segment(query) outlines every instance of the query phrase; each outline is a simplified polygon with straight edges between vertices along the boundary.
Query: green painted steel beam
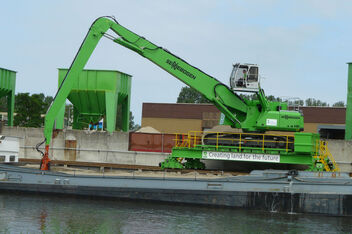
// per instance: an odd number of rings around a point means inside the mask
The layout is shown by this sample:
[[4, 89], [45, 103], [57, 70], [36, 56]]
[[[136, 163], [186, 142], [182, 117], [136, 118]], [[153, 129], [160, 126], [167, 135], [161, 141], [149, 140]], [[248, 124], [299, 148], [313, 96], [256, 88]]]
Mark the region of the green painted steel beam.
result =
[[[175, 147], [172, 149], [172, 153], [170, 157], [176, 158], [195, 159], [218, 160], [241, 161], [261, 163], [293, 164], [300, 165], [308, 165], [311, 170], [319, 170], [315, 165], [314, 155], [319, 153], [320, 136], [315, 133], [295, 133], [294, 137], [293, 147], [291, 148], [287, 147], [287, 149], [283, 148], [273, 148], [242, 146], [203, 145], [198, 145], [187, 147]], [[206, 156], [210, 153], [213, 156]]]
[[[60, 87], [51, 106], [46, 114], [44, 134], [46, 139], [46, 143], [50, 144], [54, 120], [60, 111], [74, 84], [74, 77], [77, 77], [84, 67], [100, 39], [104, 36], [121, 45], [128, 48], [149, 60], [182, 82], [198, 91], [217, 107], [225, 116], [224, 123], [237, 128], [241, 128], [245, 131], [265, 131], [269, 130], [284, 131], [301, 131], [303, 128], [303, 117], [299, 112], [287, 111], [283, 108], [279, 111], [277, 110], [285, 105], [274, 102], [267, 102], [263, 92], [259, 93], [259, 100], [251, 101], [242, 99], [227, 86], [218, 80], [195, 67], [191, 65], [184, 60], [161, 47], [156, 45], [122, 26], [114, 19], [110, 17], [100, 17], [92, 25]], [[115, 35], [105, 34], [110, 29], [117, 34]], [[127, 115], [123, 118], [127, 119]]]
[[348, 73], [347, 92], [346, 114], [345, 131], [345, 140], [352, 140], [352, 63], [348, 63]]
[[9, 69], [0, 68], [0, 97], [6, 97], [7, 103], [8, 113], [8, 126], [13, 126], [14, 111], [15, 99], [16, 76], [16, 71], [7, 70]]
[[92, 53], [103, 35], [102, 33], [107, 31], [109, 29], [109, 25], [102, 21], [97, 20], [93, 24], [90, 29], [76, 56], [76, 58], [71, 65], [69, 72], [66, 75], [56, 94], [52, 103], [46, 114], [45, 119], [44, 134], [46, 141], [46, 146], [51, 142], [54, 122], [62, 107], [65, 103], [74, 83], [74, 77], [78, 77], [81, 72], [88, 61]]

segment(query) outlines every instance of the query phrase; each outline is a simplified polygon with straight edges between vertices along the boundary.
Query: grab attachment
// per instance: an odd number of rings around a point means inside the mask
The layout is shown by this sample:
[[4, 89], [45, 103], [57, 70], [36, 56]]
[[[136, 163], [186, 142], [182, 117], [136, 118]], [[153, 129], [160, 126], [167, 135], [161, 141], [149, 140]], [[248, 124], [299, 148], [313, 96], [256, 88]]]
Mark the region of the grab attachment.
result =
[[37, 144], [36, 146], [36, 150], [41, 153], [42, 157], [40, 164], [40, 170], [50, 170], [50, 161], [52, 160], [50, 160], [48, 155], [49, 153], [49, 144], [46, 144], [45, 148], [45, 152], [43, 153], [39, 148], [42, 144], [46, 142], [46, 139], [44, 139], [44, 141]]
[[49, 145], [46, 145], [45, 148], [45, 152], [41, 160], [40, 165], [40, 170], [50, 170], [50, 162], [52, 160], [50, 160], [48, 155], [49, 151]]

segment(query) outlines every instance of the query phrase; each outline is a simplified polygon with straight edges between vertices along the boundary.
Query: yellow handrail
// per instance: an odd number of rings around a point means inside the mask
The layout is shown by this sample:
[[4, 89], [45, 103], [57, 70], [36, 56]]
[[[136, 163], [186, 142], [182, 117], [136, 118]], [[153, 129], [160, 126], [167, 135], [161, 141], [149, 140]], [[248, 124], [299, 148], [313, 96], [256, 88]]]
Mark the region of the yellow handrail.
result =
[[[278, 136], [273, 134], [266, 134], [244, 133], [218, 132], [209, 132], [195, 131], [191, 131], [187, 134], [175, 134], [176, 137], [175, 142], [175, 147], [183, 147], [192, 148], [197, 147], [202, 140], [211, 140], [216, 143], [213, 147], [219, 148], [220, 142], [219, 140], [224, 141], [230, 141], [230, 145], [235, 145], [234, 141], [239, 143], [235, 147], [240, 151], [244, 150], [243, 149], [242, 141], [249, 142], [258, 142], [258, 148], [265, 152], [265, 150], [272, 150], [272, 148], [266, 148], [264, 143], [275, 143], [284, 144], [287, 146], [281, 150], [289, 151], [290, 144], [294, 144], [294, 136], [288, 135], [280, 135], [284, 140], [277, 141], [273, 140], [268, 140], [267, 136]], [[316, 140], [316, 148], [314, 158], [323, 164], [325, 171], [331, 171], [335, 172], [340, 170], [335, 160], [331, 154], [328, 148], [328, 143], [324, 141]], [[230, 137], [226, 140], [226, 135], [237, 135], [237, 137]], [[248, 136], [257, 136], [256, 139], [248, 139]], [[215, 136], [209, 137], [205, 137], [205, 134], [212, 134]], [[328, 164], [328, 163], [332, 163], [332, 167]]]
[[[229, 145], [234, 145], [235, 142], [238, 142], [238, 146], [235, 146], [241, 151], [243, 148], [242, 141], [249, 142], [256, 142], [260, 145], [263, 152], [270, 148], [265, 147], [267, 143], [276, 143], [283, 144], [286, 146], [283, 150], [289, 151], [289, 145], [294, 143], [293, 136], [287, 135], [280, 135], [284, 140], [277, 141], [268, 139], [267, 136], [278, 136], [273, 134], [266, 134], [244, 133], [218, 132], [209, 132], [195, 131], [191, 131], [187, 134], [176, 134], [175, 147], [184, 147], [193, 148], [197, 146], [202, 140], [211, 140], [215, 143], [214, 146], [217, 150], [221, 145], [222, 147], [221, 143], [225, 141], [230, 141]], [[226, 139], [226, 135], [237, 135], [237, 137], [230, 137]], [[214, 135], [206, 138], [205, 134], [209, 135], [210, 133]], [[256, 139], [251, 138], [251, 136], [256, 136]]]
[[[340, 170], [335, 160], [330, 152], [328, 148], [328, 142], [324, 141], [318, 141], [316, 145], [316, 153], [315, 158], [323, 164], [325, 171], [337, 172], [340, 171]], [[329, 162], [331, 162], [333, 166], [331, 169], [328, 163]]]

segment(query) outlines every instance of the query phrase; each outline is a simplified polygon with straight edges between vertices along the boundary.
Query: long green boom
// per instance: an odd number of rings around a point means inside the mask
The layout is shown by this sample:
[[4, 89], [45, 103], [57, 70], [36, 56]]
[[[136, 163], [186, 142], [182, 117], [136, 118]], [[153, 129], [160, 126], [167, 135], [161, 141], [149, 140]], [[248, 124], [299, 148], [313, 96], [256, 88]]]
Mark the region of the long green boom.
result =
[[[299, 131], [303, 128], [303, 118], [301, 114], [297, 112], [287, 111], [282, 111], [288, 108], [284, 104], [275, 102], [269, 102], [266, 100], [262, 90], [258, 93], [258, 100], [246, 100], [241, 98], [224, 84], [178, 57], [165, 49], [152, 43], [144, 38], [134, 33], [122, 26], [114, 19], [110, 17], [101, 17], [96, 20], [90, 28], [66, 76], [58, 90], [53, 102], [49, 108], [45, 117], [45, 126], [44, 133], [47, 145], [51, 142], [54, 121], [71, 90], [74, 81], [72, 77], [77, 77], [84, 67], [101, 38], [104, 36], [121, 45], [130, 49], [151, 61], [184, 83], [198, 91], [214, 104], [225, 116], [224, 123], [236, 128], [241, 128], [245, 131], [264, 131], [268, 130]], [[110, 29], [118, 35], [116, 37], [106, 33]]]

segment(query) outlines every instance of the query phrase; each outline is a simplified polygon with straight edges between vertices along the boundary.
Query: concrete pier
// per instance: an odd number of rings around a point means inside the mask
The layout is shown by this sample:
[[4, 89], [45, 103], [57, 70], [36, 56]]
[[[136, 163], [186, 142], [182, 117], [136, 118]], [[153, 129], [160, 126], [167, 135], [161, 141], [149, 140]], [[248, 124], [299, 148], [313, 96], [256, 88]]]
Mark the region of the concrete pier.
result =
[[[135, 165], [158, 166], [160, 162], [168, 157], [168, 153], [144, 152], [128, 151], [129, 138], [129, 134], [125, 132], [114, 132], [111, 134], [107, 132], [95, 132], [83, 130], [71, 130], [66, 129], [55, 132], [50, 148], [50, 157], [55, 160], [108, 163], [127, 164]], [[43, 128], [33, 128], [11, 127], [5, 126], [2, 130], [1, 135], [20, 137], [20, 147], [19, 158], [40, 159], [41, 155], [35, 150], [35, 145], [44, 140], [43, 132]], [[352, 141], [338, 140], [328, 140], [328, 146], [333, 156], [337, 162], [342, 172], [352, 172]], [[229, 169], [228, 167], [237, 163], [235, 162], [208, 160], [205, 165], [209, 169]], [[44, 152], [44, 144], [40, 147]]]
[[[96, 132], [81, 130], [63, 130], [55, 132], [50, 147], [50, 155], [51, 159], [58, 160], [89, 162], [94, 162], [111, 163], [136, 165], [157, 166], [169, 155], [166, 153], [138, 152], [132, 151], [128, 151], [129, 134], [125, 132], [115, 132], [111, 134], [107, 132]], [[19, 158], [36, 159], [40, 159], [41, 155], [35, 149], [36, 144], [44, 140], [43, 132], [43, 128], [33, 128], [11, 127], [3, 127], [2, 134], [8, 136], [15, 136], [20, 138], [20, 149]], [[39, 148], [44, 152], [44, 144]]]

